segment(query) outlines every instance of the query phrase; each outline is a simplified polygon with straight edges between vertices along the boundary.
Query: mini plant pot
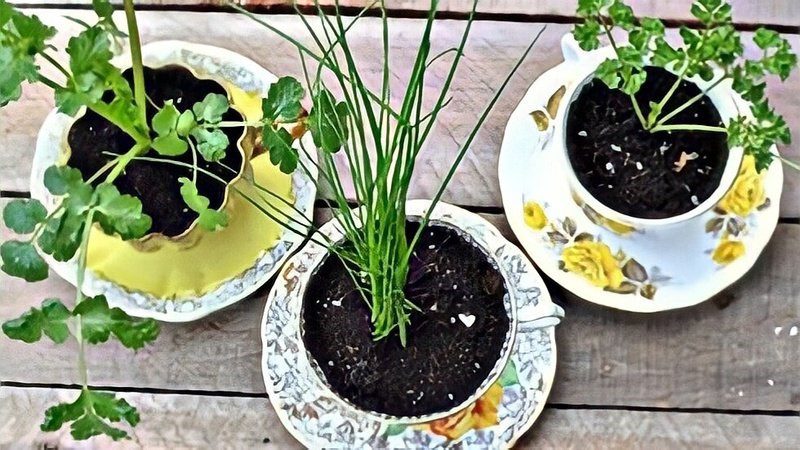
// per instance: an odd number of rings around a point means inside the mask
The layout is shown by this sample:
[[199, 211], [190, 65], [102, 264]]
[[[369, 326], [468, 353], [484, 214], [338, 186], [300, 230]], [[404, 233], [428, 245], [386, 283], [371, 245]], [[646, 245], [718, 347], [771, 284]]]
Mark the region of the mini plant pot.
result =
[[[223, 164], [229, 159], [236, 173], [228, 172], [224, 178], [229, 182], [212, 195], [201, 188], [200, 194], [210, 197], [212, 208], [226, 211], [232, 223], [220, 232], [209, 232], [199, 228], [196, 217], [164, 232], [153, 232], [138, 240], [126, 242], [104, 235], [98, 226], [93, 230], [89, 248], [89, 262], [83, 289], [89, 295], [105, 295], [111, 305], [120, 307], [130, 314], [168, 321], [194, 320], [245, 298], [270, 278], [293, 249], [303, 238], [276, 225], [266, 227], [263, 216], [232, 191], [233, 185], [243, 189], [245, 179], [282, 178], [274, 184], [307, 217], [311, 217], [316, 193], [314, 180], [304, 174], [283, 175], [272, 169], [256, 142], [254, 130], [243, 128], [227, 128], [230, 144]], [[199, 86], [212, 87], [213, 92], [227, 95], [231, 104], [230, 120], [254, 121], [260, 119], [260, 99], [266, 96], [269, 86], [278, 79], [254, 62], [236, 53], [215, 47], [176, 41], [159, 41], [142, 47], [146, 76], [190, 77]], [[31, 178], [31, 194], [52, 211], [60, 200], [48, 192], [43, 185], [44, 172], [48, 167], [67, 163], [78, 168], [87, 162], [83, 155], [79, 158], [69, 143], [75, 142], [73, 132], [77, 123], [89, 117], [84, 109], [74, 118], [53, 110], [40, 130]], [[181, 272], [180, 268], [197, 264], [180, 262], [192, 260], [192, 256], [224, 255], [224, 261], [218, 258], [209, 260], [210, 268], [202, 280], [186, 283], [191, 274]], [[76, 261], [60, 262], [45, 257], [58, 276], [76, 284]], [[270, 234], [270, 241], [247, 238], [247, 229]], [[164, 295], [154, 292], [151, 287], [160, 283], [172, 294]], [[138, 267], [124, 268], [125, 257], [138, 262]], [[118, 66], [125, 67], [129, 58], [119, 57]], [[172, 197], [172, 207], [187, 208], [178, 204], [179, 198]], [[198, 96], [197, 92], [187, 89], [186, 96]], [[94, 172], [89, 168], [84, 171], [84, 178]], [[148, 199], [141, 198], [147, 213]], [[95, 140], [103, 142], [103, 136], [97, 136]], [[174, 91], [182, 92], [179, 85]]]
[[[562, 38], [562, 49], [567, 63], [571, 63], [578, 72], [574, 77], [581, 82], [567, 84], [553, 122], [554, 130], [553, 141], [562, 151], [561, 161], [569, 180], [574, 200], [585, 209], [599, 216], [599, 220], [616, 228], [643, 230], [649, 228], [670, 226], [684, 223], [714, 208], [731, 188], [742, 163], [743, 151], [741, 147], [729, 148], [727, 157], [715, 167], [705, 166], [706, 170], [715, 172], [719, 182], [710, 181], [708, 191], [701, 199], [687, 188], [686, 196], [693, 203], [689, 209], [664, 217], [639, 217], [616, 208], [600, 200], [596, 194], [600, 188], [590, 188], [580, 178], [569, 149], [570, 140], [584, 139], [592, 140], [594, 130], [578, 130], [579, 126], [569, 123], [572, 116], [581, 112], [575, 109], [583, 92], [599, 84], [603, 88], [608, 89], [601, 80], [596, 80], [594, 75], [597, 68], [604, 60], [615, 57], [612, 49], [608, 47], [589, 52], [581, 50], [570, 33]], [[707, 92], [707, 99], [723, 124], [744, 113], [749, 114], [749, 105], [732, 88], [729, 80], [720, 84]], [[620, 145], [610, 145], [612, 151], [625, 152], [623, 141], [630, 137], [619, 132], [616, 137]], [[689, 79], [698, 92], [706, 89], [712, 84], [697, 78]], [[668, 155], [678, 150], [679, 144], [672, 148], [671, 142], [665, 142], [660, 153]], [[599, 162], [593, 170], [600, 171], [620, 170], [609, 163], [605, 165]], [[695, 149], [685, 148], [686, 153], [692, 158]], [[690, 161], [687, 170], [700, 170]], [[620, 188], [610, 184], [601, 188], [611, 190]], [[638, 170], [646, 172], [649, 167], [638, 165]], [[724, 141], [726, 135], [719, 133], [715, 135]], [[639, 93], [648, 89], [647, 83]], [[637, 157], [632, 153], [631, 158]], [[581, 134], [576, 136], [567, 134]], [[648, 82], [653, 76], [652, 72]]]
[[[262, 326], [264, 376], [269, 397], [286, 428], [307, 447], [394, 448], [484, 444], [494, 448], [510, 447], [540, 413], [552, 381], [555, 365], [554, 327], [563, 315], [563, 310], [551, 302], [541, 279], [525, 256], [481, 217], [453, 206], [439, 203], [423, 236], [449, 236], [437, 245], [422, 238], [417, 248], [421, 262], [436, 251], [455, 248], [476, 253], [472, 261], [457, 259], [465, 266], [490, 268], [474, 278], [485, 281], [493, 270], [502, 284], [486, 291], [499, 293], [494, 304], [485, 305], [486, 310], [457, 312], [453, 305], [470, 304], [464, 294], [462, 303], [445, 304], [447, 296], [439, 295], [429, 301], [409, 292], [418, 277], [412, 264], [406, 296], [425, 311], [411, 318], [408, 347], [402, 348], [396, 335], [375, 344], [377, 360], [372, 360], [355, 345], [332, 346], [346, 330], [371, 328], [368, 315], [361, 316], [367, 306], [324, 276], [334, 260], [325, 246], [311, 242], [288, 262], [270, 294]], [[472, 354], [447, 355], [438, 362], [449, 367], [462, 364], [481, 374], [470, 387], [453, 386], [454, 395], [446, 392], [423, 408], [415, 406], [423, 397], [447, 382], [425, 372], [410, 370], [417, 355], [427, 351], [414, 340], [415, 332], [427, 339], [425, 312], [430, 316], [453, 314], [443, 325], [481, 331], [487, 323], [505, 323], [504, 327], [492, 328], [499, 338], [487, 360], [471, 361]], [[397, 390], [359, 384], [376, 381], [378, 372], [395, 363], [399, 366], [383, 374], [410, 387]], [[431, 202], [418, 200], [406, 204], [411, 221], [424, 215]], [[343, 233], [333, 220], [319, 230], [333, 242], [343, 242]], [[337, 322], [319, 316], [352, 318], [351, 327], [319, 326]], [[444, 268], [428, 281], [434, 286], [440, 279], [450, 287], [449, 270]], [[356, 394], [342, 387], [340, 372], [355, 386]], [[453, 285], [454, 292], [469, 292], [466, 286]], [[459, 282], [468, 286], [471, 281], [459, 273]], [[493, 331], [480, 335], [489, 342]], [[331, 351], [324, 358], [320, 347]], [[364, 343], [371, 339], [371, 331], [365, 335]], [[341, 313], [328, 311], [339, 308]]]

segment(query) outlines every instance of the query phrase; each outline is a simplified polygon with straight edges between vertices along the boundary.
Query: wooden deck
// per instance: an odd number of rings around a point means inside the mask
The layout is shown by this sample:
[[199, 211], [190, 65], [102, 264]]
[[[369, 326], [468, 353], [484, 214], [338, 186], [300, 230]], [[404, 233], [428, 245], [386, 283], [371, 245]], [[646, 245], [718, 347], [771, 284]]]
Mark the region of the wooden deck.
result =
[[[754, 269], [726, 292], [695, 308], [654, 315], [642, 315], [608, 310], [580, 300], [551, 285], [551, 295], [566, 308], [567, 317], [558, 329], [558, 366], [555, 385], [546, 410], [517, 448], [610, 447], [684, 448], [798, 448], [800, 442], [800, 273], [796, 268], [800, 246], [800, 177], [788, 172], [781, 206], [782, 218], [772, 241]], [[268, 285], [253, 297], [219, 313], [191, 324], [164, 324], [157, 343], [135, 354], [113, 344], [89, 348], [91, 385], [117, 391], [140, 409], [142, 420], [130, 442], [117, 445], [168, 448], [294, 448], [299, 446], [280, 424], [267, 400], [260, 370], [261, 345], [258, 331]], [[476, 24], [454, 87], [454, 100], [446, 110], [419, 161], [411, 197], [430, 197], [473, 121], [535, 33], [546, 25], [541, 41], [507, 89], [445, 195], [445, 200], [485, 215], [513, 240], [502, 211], [496, 166], [506, 120], [533, 80], [561, 60], [559, 40], [571, 27], [574, 0], [480, 0], [481, 20]], [[46, 405], [73, 397], [79, 381], [74, 346], [45, 343], [28, 345], [1, 338], [0, 348], [0, 448], [89, 447], [93, 444], [74, 444], [67, 431], [43, 434], [38, 428]], [[179, 39], [216, 45], [240, 52], [277, 74], [300, 75], [300, 64], [293, 49], [244, 16], [223, 11], [217, 0], [146, 0], [139, 18], [144, 41]], [[12, 197], [26, 195], [36, 133], [54, 101], [49, 90], [28, 86], [22, 100], [0, 111], [0, 208]], [[793, 0], [733, 0], [735, 17], [744, 31], [762, 23], [787, 33], [794, 48], [800, 52], [800, 2]], [[405, 80], [423, 22], [416, 18], [428, 3], [421, 0], [390, 0], [393, 65], [397, 79]], [[33, 286], [0, 274], [0, 319], [15, 317], [48, 296], [71, 297], [73, 288], [56, 277]], [[79, 28], [62, 15], [89, 18], [88, 0], [24, 1], [27, 8], [58, 29], [62, 43]], [[773, 105], [787, 117], [796, 140], [800, 139], [800, 72], [783, 83], [769, 86]], [[351, 41], [368, 78], [378, 74], [376, 31], [381, 23], [368, 17], [352, 30]], [[262, 18], [310, 42], [298, 19], [290, 16], [283, 0], [242, 1], [263, 14]], [[435, 26], [434, 45], [443, 49], [460, 35], [467, 0], [442, 1], [448, 18]], [[672, 26], [686, 21], [689, 1], [632, 0], [636, 10], [671, 20]], [[439, 72], [428, 80], [427, 88], [434, 92], [443, 81]], [[786, 155], [800, 160], [800, 148], [796, 145], [780, 149]], [[99, 439], [93, 445], [105, 447], [108, 441]], [[363, 1], [351, 0], [342, 3], [361, 5]]]

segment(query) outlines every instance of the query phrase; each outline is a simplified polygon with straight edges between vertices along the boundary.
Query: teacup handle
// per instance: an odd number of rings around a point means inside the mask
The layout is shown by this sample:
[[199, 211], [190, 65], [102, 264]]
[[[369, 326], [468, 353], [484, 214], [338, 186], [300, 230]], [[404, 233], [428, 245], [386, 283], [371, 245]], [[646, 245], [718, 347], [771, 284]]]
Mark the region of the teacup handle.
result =
[[528, 325], [532, 325], [536, 328], [541, 328], [559, 325], [565, 313], [563, 308], [549, 301], [545, 301], [539, 303], [534, 306], [527, 306], [523, 307], [518, 310], [518, 320]]

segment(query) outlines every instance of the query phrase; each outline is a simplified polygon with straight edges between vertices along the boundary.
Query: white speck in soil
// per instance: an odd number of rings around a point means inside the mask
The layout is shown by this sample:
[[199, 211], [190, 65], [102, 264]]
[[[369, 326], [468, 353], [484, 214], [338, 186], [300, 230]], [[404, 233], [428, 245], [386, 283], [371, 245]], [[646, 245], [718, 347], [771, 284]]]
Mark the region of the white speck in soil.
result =
[[180, 104], [182, 101], [182, 97], [179, 97], [176, 101], [177, 104]]
[[188, 208], [184, 208], [182, 211], [183, 213], [187, 213], [188, 212]]
[[435, 245], [433, 244], [429, 245], [428, 248], [432, 250], [433, 249], [435, 249]]
[[480, 367], [480, 363], [476, 362], [475, 361], [474, 366], [478, 369], [480, 369], [481, 365]]
[[455, 399], [454, 398], [452, 393], [448, 393], [448, 398], [451, 400]]
[[342, 304], [341, 298], [340, 300], [332, 301], [331, 304], [333, 304], [335, 306], [340, 307]]
[[407, 394], [412, 395], [413, 395], [415, 391], [413, 390], [409, 390], [408, 389]]
[[774, 386], [774, 381], [772, 379], [768, 379], [767, 382], [768, 385], [770, 386]]
[[696, 206], [698, 206], [700, 203], [697, 196], [696, 195], [692, 195], [690, 199], [692, 203]]
[[641, 162], [636, 162], [636, 168], [639, 170], [643, 170], [643, 166]]
[[346, 369], [349, 370], [351, 369], [351, 365], [347, 364], [349, 365], [346, 365]]
[[694, 113], [693, 117], [695, 118], [699, 117], [698, 113]]
[[792, 326], [789, 332], [789, 335], [792, 336], [796, 336], [798, 333], [798, 327], [796, 326]]
[[587, 137], [588, 135], [589, 134], [585, 131], [580, 131], [579, 130], [578, 135], [582, 137]]
[[683, 184], [683, 187], [688, 191], [686, 192], [691, 192], [691, 188], [686, 184]]
[[610, 184], [607, 186], [609, 189], [613, 189], [614, 186]]
[[613, 174], [614, 170], [614, 167], [612, 163], [610, 162], [608, 162], [605, 166], [606, 170], [611, 171]]
[[93, 132], [93, 127], [91, 126], [88, 128], [89, 132]]
[[458, 316], [460, 321], [467, 327], [470, 328], [475, 322], [476, 318], [474, 315], [464, 314], [459, 314]]
[[435, 304], [428, 309], [431, 311], [436, 311], [438, 308], [438, 303], [433, 303]]
[[455, 284], [453, 286], [453, 290], [457, 290], [458, 286], [459, 285]]
[[779, 335], [781, 332], [783, 328], [781, 327], [776, 327], [774, 331], [775, 335]]
[[329, 360], [328, 363], [328, 365], [332, 367], [334, 366], [334, 362], [331, 360]]
[[451, 324], [456, 322], [456, 321], [455, 317], [451, 317], [450, 320], [450, 322]]
[[622, 151], [621, 147], [617, 145], [613, 144], [610, 145], [612, 146], [610, 146], [613, 151], [620, 152]]

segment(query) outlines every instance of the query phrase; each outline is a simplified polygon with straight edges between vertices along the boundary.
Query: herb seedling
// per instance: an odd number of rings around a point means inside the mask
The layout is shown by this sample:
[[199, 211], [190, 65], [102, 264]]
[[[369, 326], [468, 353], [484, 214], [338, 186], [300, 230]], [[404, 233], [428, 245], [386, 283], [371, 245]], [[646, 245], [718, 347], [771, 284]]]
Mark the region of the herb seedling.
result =
[[[742, 146], [747, 154], [753, 155], [758, 171], [766, 169], [775, 158], [784, 159], [770, 150], [775, 143], [790, 144], [790, 131], [783, 118], [773, 110], [765, 96], [766, 76], [775, 74], [785, 81], [798, 62], [787, 40], [774, 31], [759, 27], [752, 39], [762, 53], [758, 59], [742, 59], [743, 47], [740, 33], [732, 25], [731, 6], [723, 0], [697, 0], [692, 4], [691, 13], [702, 25], [698, 30], [683, 26], [679, 30], [684, 45], [675, 48], [666, 40], [664, 23], [654, 18], [636, 18], [631, 8], [619, 0], [579, 0], [577, 12], [584, 22], [574, 27], [573, 34], [583, 50], [593, 50], [600, 46], [599, 36], [606, 35], [617, 57], [604, 61], [597, 69], [596, 76], [613, 89], [619, 89], [629, 95], [642, 127], [652, 132], [683, 130], [727, 133], [730, 147]], [[732, 120], [724, 127], [670, 123], [675, 116], [704, 97], [706, 93], [730, 79], [734, 88], [743, 98], [751, 103], [752, 118], [741, 115]], [[645, 65], [661, 67], [673, 71], [679, 77], [660, 102], [651, 102], [646, 108], [639, 104], [635, 96], [646, 80]], [[671, 111], [663, 109], [683, 81], [696, 76], [711, 84], [706, 90]], [[616, 28], [627, 33], [628, 45], [620, 45], [611, 32]], [[788, 164], [797, 169], [796, 164], [784, 160]]]

